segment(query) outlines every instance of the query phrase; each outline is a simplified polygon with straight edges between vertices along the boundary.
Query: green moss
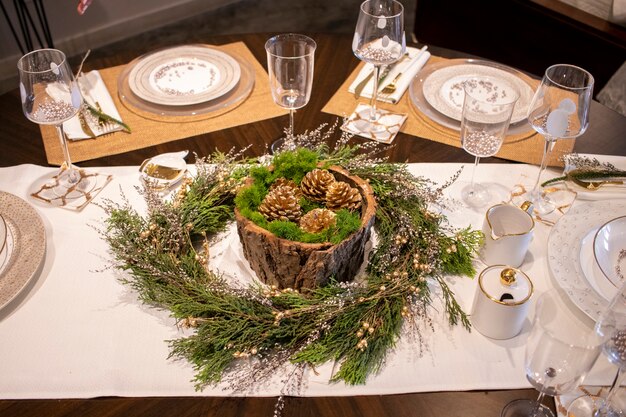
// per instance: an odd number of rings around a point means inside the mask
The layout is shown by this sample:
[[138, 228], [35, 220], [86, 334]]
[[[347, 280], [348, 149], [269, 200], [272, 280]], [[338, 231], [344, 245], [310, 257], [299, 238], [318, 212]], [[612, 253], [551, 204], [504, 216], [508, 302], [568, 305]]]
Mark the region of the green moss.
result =
[[334, 244], [336, 244], [342, 241], [360, 228], [361, 223], [360, 212], [351, 212], [345, 209], [337, 211], [336, 226], [329, 229], [328, 231], [330, 235], [328, 240]]
[[235, 199], [235, 204], [238, 209], [243, 212], [246, 209], [256, 211], [263, 200], [267, 192], [264, 186], [253, 185], [252, 186], [243, 188], [238, 194]]
[[[334, 244], [339, 243], [359, 228], [361, 223], [359, 212], [352, 213], [346, 210], [340, 210], [337, 214], [337, 225], [319, 233], [304, 233], [296, 223], [284, 221], [275, 221], [269, 222], [257, 211], [268, 191], [269, 186], [278, 178], [290, 179], [299, 184], [306, 173], [316, 168], [319, 162], [317, 153], [301, 148], [296, 151], [285, 151], [274, 157], [273, 165], [274, 170], [270, 171], [268, 167], [262, 166], [253, 167], [249, 171], [250, 177], [254, 180], [251, 185], [242, 189], [235, 199], [235, 203], [241, 214], [259, 226], [264, 228], [280, 238], [306, 243], [317, 243], [330, 242]], [[302, 198], [300, 204], [304, 214], [316, 208], [324, 208], [321, 204]]]
[[262, 185], [266, 188], [273, 182], [275, 177], [273, 173], [267, 167], [263, 166], [258, 166], [260, 167], [255, 167], [251, 169], [249, 174], [254, 180], [254, 184], [258, 186], [258, 185]]
[[303, 213], [307, 213], [312, 210], [318, 208], [325, 208], [325, 206], [321, 204], [314, 202], [303, 197], [303, 198], [300, 199], [299, 203], [301, 207]]
[[301, 229], [295, 223], [287, 221], [280, 221], [276, 220], [269, 223], [267, 229], [275, 235], [281, 238], [290, 240], [299, 241], [301, 236], [303, 233]]
[[273, 162], [274, 168], [273, 175], [274, 179], [282, 177], [293, 180], [297, 184], [299, 184], [306, 173], [316, 168], [319, 161], [318, 153], [300, 147], [297, 151], [285, 151], [275, 156]]

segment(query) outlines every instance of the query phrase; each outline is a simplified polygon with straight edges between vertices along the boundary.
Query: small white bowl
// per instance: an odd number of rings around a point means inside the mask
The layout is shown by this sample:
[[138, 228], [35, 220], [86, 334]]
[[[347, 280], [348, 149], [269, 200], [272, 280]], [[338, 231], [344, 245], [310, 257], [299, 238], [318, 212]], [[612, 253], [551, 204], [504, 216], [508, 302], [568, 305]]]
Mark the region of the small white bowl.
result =
[[626, 215], [610, 220], [599, 228], [594, 238], [593, 248], [595, 261], [602, 272], [610, 282], [618, 288], [622, 286], [624, 280], [623, 276], [626, 272], [626, 267], [622, 268], [621, 275], [619, 275], [617, 270], [620, 252], [626, 249]]
[[142, 179], [150, 186], [156, 189], [166, 189], [172, 186], [182, 179], [186, 173], [187, 167], [186, 163], [184, 159], [188, 152], [186, 151], [161, 154], [146, 160], [141, 164], [140, 169]]

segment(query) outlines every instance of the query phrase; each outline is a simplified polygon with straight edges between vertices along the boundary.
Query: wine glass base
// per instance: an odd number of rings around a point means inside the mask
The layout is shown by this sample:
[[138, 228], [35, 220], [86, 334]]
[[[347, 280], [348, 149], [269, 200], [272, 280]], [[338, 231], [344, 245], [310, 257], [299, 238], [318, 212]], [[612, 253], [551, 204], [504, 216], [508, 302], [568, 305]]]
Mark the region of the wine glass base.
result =
[[530, 201], [533, 205], [533, 212], [540, 215], [546, 215], [552, 213], [556, 209], [556, 205], [554, 201], [549, 197], [539, 190], [535, 191], [531, 191], [525, 194], [524, 195], [525, 201]]
[[573, 401], [568, 408], [567, 415], [569, 417], [624, 417], [624, 412], [607, 407], [604, 412], [600, 412], [600, 409], [606, 406], [605, 398], [593, 395], [586, 395], [578, 398]]
[[352, 134], [371, 139], [387, 144], [391, 143], [406, 120], [407, 114], [396, 113], [383, 109], [376, 109], [376, 116], [372, 118], [371, 113], [372, 107], [368, 105], [360, 103], [354, 111], [348, 118], [342, 127], [343, 130]]
[[270, 146], [270, 154], [274, 155], [280, 152], [288, 150], [296, 150], [296, 145], [293, 140], [289, 140], [285, 137], [281, 137], [273, 142]]
[[90, 203], [98, 194], [112, 179], [111, 175], [96, 172], [89, 170], [75, 168], [78, 178], [71, 178], [67, 169], [64, 165], [57, 174], [52, 177], [48, 175], [33, 183], [30, 192], [31, 197], [42, 203], [74, 210], [80, 210]]
[[468, 184], [462, 189], [461, 194], [462, 201], [469, 207], [478, 208], [487, 206], [491, 202], [492, 196], [489, 190], [485, 187], [480, 184], [473, 183], [475, 184]]
[[553, 412], [548, 407], [533, 400], [519, 399], [520, 400], [515, 400], [507, 404], [503, 409], [501, 413], [501, 417], [555, 417]]
[[49, 184], [53, 185], [52, 190], [56, 196], [71, 200], [81, 198], [86, 194], [92, 191], [95, 187], [95, 183], [86, 172], [76, 167], [72, 167], [72, 170], [62, 167], [57, 175], [52, 180]]

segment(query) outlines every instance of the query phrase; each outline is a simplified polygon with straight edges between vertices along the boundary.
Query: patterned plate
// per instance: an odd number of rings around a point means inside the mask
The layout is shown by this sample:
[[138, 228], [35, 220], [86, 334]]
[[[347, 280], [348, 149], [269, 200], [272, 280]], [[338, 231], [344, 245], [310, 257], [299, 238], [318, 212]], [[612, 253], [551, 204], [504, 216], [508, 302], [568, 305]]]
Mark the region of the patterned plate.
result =
[[154, 103], [173, 106], [186, 106], [206, 102], [222, 96], [234, 88], [239, 81], [241, 71], [238, 63], [233, 57], [219, 50], [198, 45], [187, 45], [161, 50], [148, 55], [139, 60], [132, 69], [129, 74], [128, 82], [132, 92], [142, 99]]
[[507, 101], [516, 89], [520, 96], [514, 110], [511, 123], [516, 123], [524, 120], [534, 93], [530, 86], [516, 75], [517, 71], [497, 64], [492, 65], [466, 64], [449, 65], [432, 72], [425, 80], [423, 84], [423, 95], [430, 105], [443, 114], [455, 120], [461, 121], [464, 93], [464, 84], [468, 83], [476, 94], [494, 102]]
[[18, 295], [37, 274], [45, 257], [46, 245], [46, 239], [44, 225], [38, 214], [32, 206], [20, 198], [12, 194], [0, 191], [0, 212], [7, 225], [7, 243], [2, 255], [0, 274], [0, 309], [4, 307]]
[[590, 254], [582, 252], [585, 244], [587, 250], [591, 250], [590, 245], [586, 244], [589, 240], [589, 236], [593, 237], [595, 230], [607, 221], [615, 217], [615, 213], [621, 213], [626, 212], [626, 200], [605, 200], [576, 205], [563, 216], [553, 228], [548, 239], [548, 264], [553, 277], [558, 285], [566, 292], [572, 302], [592, 319], [596, 320], [608, 302], [607, 300], [612, 294], [606, 290], [610, 287], [601, 282], [593, 282], [594, 278], [599, 279], [604, 276], [590, 271], [587, 258]]

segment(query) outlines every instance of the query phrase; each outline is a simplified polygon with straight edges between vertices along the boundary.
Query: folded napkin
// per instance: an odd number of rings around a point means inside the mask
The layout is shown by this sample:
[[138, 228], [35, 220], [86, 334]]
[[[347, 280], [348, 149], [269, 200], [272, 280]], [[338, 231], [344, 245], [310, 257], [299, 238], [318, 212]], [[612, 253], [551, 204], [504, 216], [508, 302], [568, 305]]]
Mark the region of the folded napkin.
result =
[[[415, 76], [427, 62], [431, 55], [425, 48], [421, 49], [410, 47], [406, 48], [410, 59], [406, 59], [394, 66], [381, 83], [380, 82], [378, 100], [394, 104], [398, 102], [409, 86]], [[371, 64], [366, 64], [348, 89], [353, 94], [357, 85], [363, 80], [371, 74], [375, 67]], [[380, 92], [385, 86], [393, 81], [400, 72], [402, 74], [396, 82], [396, 91], [392, 94], [388, 95], [380, 94]], [[373, 92], [374, 80], [372, 76], [370, 80], [366, 85], [361, 92], [361, 97], [371, 98]]]
[[[107, 89], [99, 72], [96, 70], [82, 74], [78, 79], [79, 86], [84, 99], [90, 105], [96, 109], [99, 105], [102, 112], [118, 120], [122, 120], [110, 94]], [[67, 137], [72, 140], [88, 139], [91, 138], [82, 128], [79, 115], [62, 124]], [[113, 123], [109, 123], [102, 125], [98, 124], [97, 119], [87, 114], [84, 118], [92, 132], [97, 136], [123, 130], [123, 127]]]

